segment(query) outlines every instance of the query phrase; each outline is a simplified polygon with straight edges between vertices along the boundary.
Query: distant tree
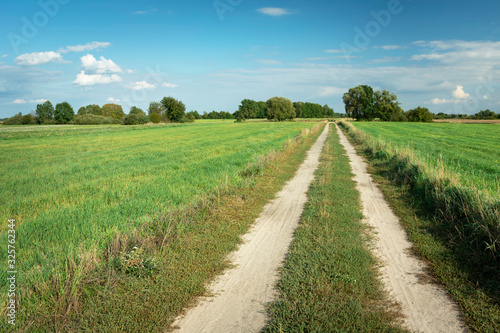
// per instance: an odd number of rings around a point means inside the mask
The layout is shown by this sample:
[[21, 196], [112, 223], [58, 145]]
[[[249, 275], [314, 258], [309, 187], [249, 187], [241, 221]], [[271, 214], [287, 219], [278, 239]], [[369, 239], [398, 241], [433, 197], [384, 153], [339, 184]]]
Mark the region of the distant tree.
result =
[[482, 119], [487, 120], [496, 119], [497, 117], [496, 113], [488, 109], [484, 110], [483, 110], [474, 115], [474, 118], [478, 119]]
[[77, 112], [77, 115], [85, 115], [87, 114], [87, 110], [86, 107], [83, 106], [79, 108]]
[[149, 122], [150, 118], [143, 112], [141, 113], [130, 113], [124, 117], [123, 124], [126, 125], [134, 125], [145, 124]]
[[248, 99], [243, 99], [245, 100], [242, 100], [237, 112], [238, 112], [238, 116], [239, 116], [246, 119], [256, 118], [257, 115], [259, 111], [259, 105], [256, 101]]
[[383, 121], [401, 121], [404, 117], [404, 112], [398, 103], [396, 95], [386, 90], [376, 91], [374, 94], [374, 117], [379, 119]]
[[109, 117], [120, 120], [123, 120], [125, 115], [122, 107], [123, 106], [112, 103], [107, 104], [103, 105], [102, 110], [102, 115], [106, 117]]
[[152, 101], [149, 105], [148, 112], [149, 117], [151, 121], [155, 123], [159, 123], [161, 121], [161, 117], [164, 113], [165, 110], [163, 106], [160, 102], [156, 102]]
[[33, 116], [31, 114], [27, 114], [27, 115], [22, 116], [21, 120], [21, 124], [24, 125], [28, 125], [32, 123], [33, 121]]
[[192, 115], [194, 118], [195, 119], [202, 119], [201, 115], [197, 112], [199, 111], [193, 110], [195, 111], [191, 111], [187, 113], [186, 112], [186, 116]]
[[258, 111], [255, 117], [256, 118], [261, 119], [265, 119], [266, 117], [266, 115], [267, 105], [265, 101], [258, 101], [257, 103], [258, 107]]
[[350, 88], [348, 92], [343, 95], [343, 100], [345, 104], [345, 109], [348, 116], [357, 120], [372, 120], [375, 118], [374, 111], [374, 96], [373, 89], [369, 86], [365, 85], [361, 85], [354, 88]]
[[54, 116], [55, 121], [59, 124], [66, 124], [74, 118], [74, 111], [70, 104], [67, 102], [63, 102], [58, 104], [57, 104], [55, 109]]
[[54, 113], [54, 108], [51, 102], [47, 101], [42, 104], [38, 104], [35, 112], [38, 118], [39, 123], [43, 123], [48, 120], [52, 120]]
[[433, 115], [427, 108], [418, 106], [417, 108], [410, 110], [405, 113], [406, 118], [411, 122], [432, 122], [433, 120]]
[[170, 97], [164, 97], [161, 102], [165, 110], [165, 114], [166, 118], [173, 122], [178, 122], [184, 117], [186, 108], [184, 104], [180, 101], [176, 100], [175, 98], [168, 96]]
[[87, 112], [87, 114], [99, 115], [103, 115], [102, 110], [102, 109], [99, 105], [95, 104], [91, 104], [91, 105], [86, 106]]
[[297, 118], [302, 118], [303, 110], [302, 112], [303, 103], [301, 102], [297, 102], [293, 103]]
[[287, 119], [294, 119], [296, 114], [294, 109], [293, 104], [289, 99], [282, 97], [273, 97], [267, 101], [267, 119], [272, 120], [283, 121]]
[[146, 114], [142, 109], [135, 107], [137, 106], [132, 106], [130, 109], [129, 114], [135, 114], [143, 116], [146, 116]]
[[4, 121], [3, 120], [3, 125], [21, 125], [23, 116], [21, 112], [17, 113], [19, 114], [13, 115], [15, 116], [9, 118]]
[[328, 117], [334, 117], [334, 112], [333, 108], [329, 107], [326, 103], [323, 107], [323, 116]]

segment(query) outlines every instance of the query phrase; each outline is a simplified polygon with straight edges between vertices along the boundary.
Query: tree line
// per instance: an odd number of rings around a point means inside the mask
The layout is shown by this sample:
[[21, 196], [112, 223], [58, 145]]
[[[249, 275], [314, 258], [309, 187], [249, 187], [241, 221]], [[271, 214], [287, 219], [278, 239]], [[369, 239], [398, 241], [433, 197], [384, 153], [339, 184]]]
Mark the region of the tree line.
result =
[[306, 102], [298, 102], [292, 103], [289, 99], [282, 97], [274, 97], [265, 102], [248, 99], [243, 99], [236, 112], [220, 111], [204, 112], [200, 115], [198, 111], [191, 111], [186, 113], [186, 105], [181, 101], [169, 96], [164, 98], [160, 101], [151, 101], [146, 112], [135, 106], [131, 107], [129, 113], [125, 114], [121, 105], [110, 103], [100, 106], [96, 104], [92, 104], [80, 107], [76, 114], [70, 104], [66, 102], [58, 103], [55, 108], [49, 100], [36, 106], [36, 110], [29, 114], [24, 116], [20, 113], [4, 121], [4, 125], [39, 124], [75, 124], [79, 125], [92, 124], [122, 124], [129, 125], [144, 124], [150, 122], [157, 123], [164, 122], [193, 122], [198, 119], [236, 119], [236, 121], [244, 121], [248, 119], [267, 119], [273, 121], [282, 121], [297, 118], [316, 118], [335, 117], [334, 110], [328, 106]]

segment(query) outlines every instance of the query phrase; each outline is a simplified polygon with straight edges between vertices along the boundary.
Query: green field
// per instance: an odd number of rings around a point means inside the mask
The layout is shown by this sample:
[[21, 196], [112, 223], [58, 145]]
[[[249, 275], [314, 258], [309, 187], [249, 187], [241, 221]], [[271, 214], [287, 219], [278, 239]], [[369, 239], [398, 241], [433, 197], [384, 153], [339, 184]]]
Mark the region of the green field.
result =
[[365, 132], [375, 138], [379, 138], [394, 147], [405, 148], [409, 147], [416, 155], [426, 163], [436, 167], [442, 164], [449, 173], [457, 177], [464, 186], [471, 187], [487, 192], [493, 198], [500, 198], [500, 125], [494, 124], [450, 124], [396, 123], [386, 123], [361, 122], [354, 123], [355, 127]]
[[[297, 122], [276, 123], [264, 122], [237, 124], [232, 121], [205, 124], [126, 127], [121, 126], [65, 127], [21, 127], [0, 129], [1, 196], [0, 209], [0, 249], [2, 256], [0, 278], [6, 279], [7, 228], [9, 219], [16, 219], [17, 270], [23, 273], [18, 276], [17, 284], [22, 287], [24, 302], [34, 295], [46, 297], [47, 304], [52, 304], [49, 281], [64, 281], [68, 276], [74, 285], [78, 284], [80, 264], [90, 257], [92, 261], [101, 262], [103, 254], [117, 238], [129, 239], [140, 238], [145, 226], [154, 228], [157, 216], [203, 203], [206, 198], [224, 188], [236, 187], [245, 182], [249, 175], [261, 172], [263, 161], [261, 157], [282, 149], [284, 145], [303, 131], [311, 128], [317, 123]], [[6, 301], [5, 290], [2, 290], [2, 303]], [[78, 267], [70, 275], [72, 263]]]

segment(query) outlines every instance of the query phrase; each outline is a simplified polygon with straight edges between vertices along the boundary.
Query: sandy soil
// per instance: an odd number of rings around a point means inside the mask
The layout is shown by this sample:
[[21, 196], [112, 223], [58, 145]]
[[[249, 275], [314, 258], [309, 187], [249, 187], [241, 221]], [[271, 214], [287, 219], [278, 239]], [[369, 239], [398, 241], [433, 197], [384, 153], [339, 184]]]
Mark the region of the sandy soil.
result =
[[350, 159], [358, 190], [360, 190], [365, 222], [374, 228], [375, 240], [373, 244], [375, 254], [381, 262], [380, 270], [384, 284], [391, 298], [400, 304], [405, 317], [404, 324], [411, 330], [417, 332], [467, 332], [461, 320], [461, 314], [456, 306], [441, 287], [431, 283], [432, 279], [428, 276], [426, 266], [422, 261], [410, 254], [412, 245], [407, 239], [406, 235], [400, 224], [399, 220], [394, 214], [388, 205], [383, 195], [369, 175], [365, 164], [337, 126], [340, 137]]
[[310, 150], [307, 157], [292, 180], [288, 182], [276, 198], [267, 205], [251, 230], [243, 238], [244, 244], [231, 256], [236, 268], [227, 271], [211, 285], [210, 290], [214, 297], [209, 297], [203, 300], [195, 307], [188, 311], [186, 315], [177, 319], [173, 326], [179, 328], [174, 332], [257, 332], [265, 326], [266, 317], [265, 310], [265, 304], [273, 300], [275, 295], [274, 286], [278, 277], [278, 269], [284, 260], [307, 199], [306, 193], [313, 179], [313, 175], [319, 164], [319, 158], [328, 133], [328, 125]]

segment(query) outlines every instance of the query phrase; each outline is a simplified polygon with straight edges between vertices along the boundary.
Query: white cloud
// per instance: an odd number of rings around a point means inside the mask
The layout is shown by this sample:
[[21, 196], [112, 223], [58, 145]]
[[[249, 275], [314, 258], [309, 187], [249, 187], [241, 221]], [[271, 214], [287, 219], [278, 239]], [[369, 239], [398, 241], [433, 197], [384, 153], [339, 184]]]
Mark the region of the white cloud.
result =
[[277, 60], [269, 59], [257, 59], [254, 61], [262, 64], [271, 65], [280, 65], [284, 63], [282, 62]]
[[45, 99], [38, 99], [36, 100], [31, 100], [28, 102], [33, 103], [43, 103], [49, 100]]
[[430, 102], [435, 105], [444, 104], [453, 103], [453, 101], [452, 100], [448, 100], [444, 99], [435, 98]]
[[3, 54], [1, 58], [4, 59], [8, 57], [8, 54], [4, 54], [4, 56]]
[[387, 45], [379, 47], [385, 50], [392, 50], [401, 49], [404, 47], [397, 45]]
[[280, 16], [292, 14], [288, 10], [283, 8], [269, 7], [265, 7], [257, 10], [259, 12], [266, 15], [275, 16]]
[[178, 86], [177, 84], [165, 82], [165, 83], [162, 84], [162, 87], [169, 88], [177, 88]]
[[464, 92], [463, 88], [464, 87], [459, 85], [459, 86], [456, 87], [456, 90], [452, 93], [455, 98], [460, 99], [465, 99], [471, 96], [470, 95], [470, 94]]
[[97, 74], [93, 74], [87, 75], [83, 70], [78, 74], [77, 75], [76, 80], [72, 83], [74, 83], [81, 86], [89, 86], [99, 84], [107, 84], [111, 83], [120, 82], [122, 81], [122, 78], [115, 74], [110, 75], [112, 76], [107, 75]]
[[12, 100], [11, 104], [26, 104], [27, 102], [26, 100], [22, 99], [17, 99], [13, 101]]
[[69, 44], [66, 48], [58, 50], [60, 53], [77, 52], [89, 51], [91, 50], [108, 47], [111, 44], [108, 42], [99, 42], [96, 41], [82, 45], [69, 46]]
[[15, 59], [15, 63], [19, 65], [32, 66], [49, 63], [49, 62], [64, 63], [69, 63], [64, 60], [60, 53], [50, 51], [48, 52], [38, 52], [26, 54], [22, 54]]
[[440, 60], [445, 58], [447, 56], [443, 54], [439, 54], [433, 53], [431, 54], [427, 54], [415, 55], [410, 58], [412, 60], [420, 61], [423, 60]]
[[346, 91], [347, 93], [348, 89], [335, 87], [331, 86], [327, 86], [329, 87], [324, 87], [320, 89], [319, 93], [316, 95], [319, 97], [336, 96], [334, 95], [342, 96]]
[[134, 90], [154, 89], [156, 88], [156, 86], [145, 81], [138, 81], [140, 82], [135, 82], [130, 84], [129, 87]]
[[116, 99], [112, 97], [109, 97], [107, 100], [107, 102], [116, 103], [121, 103], [121, 100], [120, 99]]
[[371, 60], [370, 62], [375, 64], [391, 62], [397, 62], [402, 60], [404, 58], [398, 57], [383, 57], [383, 58]]
[[344, 52], [342, 50], [334, 49], [329, 49], [324, 51], [327, 53], [333, 53], [337, 54], [342, 53]]
[[123, 71], [119, 65], [115, 64], [112, 60], [106, 59], [101, 55], [100, 60], [96, 60], [94, 56], [90, 54], [81, 57], [82, 66], [84, 69], [86, 71], [99, 74], [112, 73], [123, 73]]

